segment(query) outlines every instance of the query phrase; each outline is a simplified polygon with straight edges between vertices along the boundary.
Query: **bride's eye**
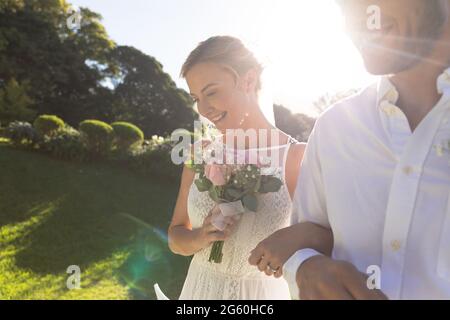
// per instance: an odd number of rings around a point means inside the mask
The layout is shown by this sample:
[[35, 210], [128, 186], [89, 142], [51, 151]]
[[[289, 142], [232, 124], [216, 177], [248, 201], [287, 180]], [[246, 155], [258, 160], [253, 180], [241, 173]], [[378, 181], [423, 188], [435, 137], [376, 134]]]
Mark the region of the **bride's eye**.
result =
[[211, 97], [215, 95], [216, 93], [216, 91], [214, 91], [209, 93], [208, 92], [207, 97]]

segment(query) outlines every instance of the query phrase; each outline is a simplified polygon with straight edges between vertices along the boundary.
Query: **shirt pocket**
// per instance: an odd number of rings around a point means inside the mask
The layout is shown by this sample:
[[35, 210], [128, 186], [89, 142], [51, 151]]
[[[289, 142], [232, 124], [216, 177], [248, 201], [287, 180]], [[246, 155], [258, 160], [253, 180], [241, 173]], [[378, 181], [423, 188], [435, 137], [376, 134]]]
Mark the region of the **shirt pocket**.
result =
[[450, 281], [450, 194], [449, 198], [446, 211], [444, 218], [444, 222], [440, 237], [438, 257], [437, 272], [438, 276]]

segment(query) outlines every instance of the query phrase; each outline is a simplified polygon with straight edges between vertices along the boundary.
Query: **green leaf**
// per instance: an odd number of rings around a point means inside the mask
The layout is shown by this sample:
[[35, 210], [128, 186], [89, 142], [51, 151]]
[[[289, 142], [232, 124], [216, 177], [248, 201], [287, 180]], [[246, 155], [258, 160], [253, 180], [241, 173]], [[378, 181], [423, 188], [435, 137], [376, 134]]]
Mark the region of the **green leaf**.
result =
[[212, 186], [209, 190], [209, 195], [213, 201], [217, 203], [220, 202], [220, 198], [219, 191], [215, 186]]
[[258, 176], [258, 178], [254, 187], [254, 192], [258, 192], [261, 186], [261, 182], [262, 182], [261, 176]]
[[200, 179], [196, 179], [195, 182], [194, 182], [197, 187], [200, 193], [201, 192], [205, 192], [209, 190], [211, 188], [212, 184], [208, 179], [204, 178], [198, 178]]
[[235, 201], [239, 199], [242, 195], [242, 192], [239, 190], [232, 188], [228, 188], [225, 190], [225, 194], [229, 199], [231, 201]]
[[252, 194], [248, 194], [243, 197], [242, 202], [244, 207], [249, 210], [255, 212], [257, 211], [258, 203], [257, 197], [256, 196]]
[[280, 190], [280, 189], [283, 184], [281, 180], [275, 177], [269, 176], [264, 176], [264, 178], [261, 183], [261, 187], [260, 187], [258, 192], [261, 193], [265, 193], [276, 192]]

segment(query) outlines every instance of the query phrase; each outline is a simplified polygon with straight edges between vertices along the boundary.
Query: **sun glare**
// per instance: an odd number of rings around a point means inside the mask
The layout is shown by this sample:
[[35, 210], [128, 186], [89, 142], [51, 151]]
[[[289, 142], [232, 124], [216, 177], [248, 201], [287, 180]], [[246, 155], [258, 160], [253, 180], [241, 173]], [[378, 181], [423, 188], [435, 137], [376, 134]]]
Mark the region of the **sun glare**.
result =
[[253, 39], [250, 43], [263, 57], [269, 67], [272, 80], [272, 90], [277, 102], [282, 103], [288, 101], [289, 106], [296, 100], [297, 106], [292, 106], [295, 111], [311, 111], [310, 104], [319, 96], [327, 92], [331, 93], [348, 89], [359, 88], [369, 83], [373, 78], [365, 72], [361, 58], [344, 31], [344, 22], [340, 11], [333, 0], [317, 0], [308, 2], [302, 1], [266, 1], [259, 8], [258, 19], [250, 27], [253, 32]]

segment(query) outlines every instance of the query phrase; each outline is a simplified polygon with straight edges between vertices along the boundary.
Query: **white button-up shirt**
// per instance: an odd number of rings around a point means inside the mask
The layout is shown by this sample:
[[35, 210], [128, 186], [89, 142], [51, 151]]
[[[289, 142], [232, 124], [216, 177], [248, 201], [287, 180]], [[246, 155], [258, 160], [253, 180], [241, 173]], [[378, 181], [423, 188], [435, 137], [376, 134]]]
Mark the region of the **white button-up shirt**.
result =
[[[398, 93], [387, 77], [381, 78], [379, 82], [331, 108], [319, 118], [308, 143], [294, 200], [293, 224], [305, 221], [311, 221], [332, 229], [334, 236], [333, 259], [349, 261], [365, 274], [370, 266], [378, 266], [381, 271], [381, 290], [391, 299], [450, 299], [450, 82], [450, 68], [437, 79], [437, 85], [442, 97], [413, 133], [404, 112], [394, 105], [398, 99]], [[283, 271], [296, 299], [298, 295], [295, 280], [295, 274], [302, 259], [311, 256], [311, 250], [300, 250], [285, 264]]]

